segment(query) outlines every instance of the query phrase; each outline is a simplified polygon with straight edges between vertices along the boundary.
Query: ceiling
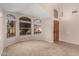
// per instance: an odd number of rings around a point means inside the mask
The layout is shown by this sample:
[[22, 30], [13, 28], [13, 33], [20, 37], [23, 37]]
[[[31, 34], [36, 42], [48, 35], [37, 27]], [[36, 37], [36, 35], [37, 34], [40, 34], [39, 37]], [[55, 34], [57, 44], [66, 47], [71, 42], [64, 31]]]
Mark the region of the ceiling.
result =
[[[53, 15], [52, 11], [53, 13], [53, 8], [58, 9], [56, 8], [60, 8], [60, 11], [64, 10], [63, 11], [63, 12], [65, 15], [64, 16], [67, 18], [69, 18], [65, 16], [66, 14], [68, 16], [70, 12], [74, 11], [75, 10], [79, 10], [78, 5], [79, 7], [79, 4], [73, 4], [75, 3], [71, 4], [67, 4], [69, 3], [64, 4], [54, 3], [0, 3], [0, 6], [2, 6], [2, 8], [6, 11], [16, 12], [21, 13], [23, 14], [32, 16], [38, 18], [43, 19], [44, 18], [51, 17]], [[63, 8], [62, 10], [62, 6], [63, 4]]]
[[51, 12], [50, 11], [52, 6], [51, 2], [50, 4], [47, 4], [43, 3], [45, 4], [33, 3], [4, 3], [0, 4], [4, 10], [14, 12], [18, 12], [24, 14], [31, 15], [35, 17], [40, 18], [50, 17], [51, 16]]

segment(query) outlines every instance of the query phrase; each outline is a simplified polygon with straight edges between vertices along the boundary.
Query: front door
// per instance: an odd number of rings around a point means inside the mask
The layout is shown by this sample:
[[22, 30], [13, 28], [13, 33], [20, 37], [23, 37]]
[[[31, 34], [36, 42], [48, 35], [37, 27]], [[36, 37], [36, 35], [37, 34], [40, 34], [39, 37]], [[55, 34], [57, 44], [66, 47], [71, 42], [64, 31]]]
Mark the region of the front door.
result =
[[59, 21], [58, 20], [54, 20], [54, 42], [58, 42], [59, 40]]

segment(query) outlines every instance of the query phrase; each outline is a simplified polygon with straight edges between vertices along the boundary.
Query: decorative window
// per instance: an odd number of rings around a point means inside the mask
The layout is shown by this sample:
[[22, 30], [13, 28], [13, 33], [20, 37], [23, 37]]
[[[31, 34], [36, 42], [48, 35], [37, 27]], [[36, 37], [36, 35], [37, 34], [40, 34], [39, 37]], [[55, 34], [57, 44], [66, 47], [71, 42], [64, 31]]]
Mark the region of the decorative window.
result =
[[54, 18], [58, 18], [58, 12], [55, 8], [54, 11]]
[[14, 15], [10, 14], [8, 14], [7, 17], [7, 37], [11, 37], [16, 36], [16, 20], [15, 22], [16, 18]]
[[41, 20], [39, 19], [35, 19], [34, 22], [34, 34], [37, 34], [42, 32], [41, 25]]
[[20, 29], [20, 35], [32, 34], [31, 33], [31, 19], [30, 19], [27, 17], [22, 17], [19, 19], [20, 21], [19, 25]]

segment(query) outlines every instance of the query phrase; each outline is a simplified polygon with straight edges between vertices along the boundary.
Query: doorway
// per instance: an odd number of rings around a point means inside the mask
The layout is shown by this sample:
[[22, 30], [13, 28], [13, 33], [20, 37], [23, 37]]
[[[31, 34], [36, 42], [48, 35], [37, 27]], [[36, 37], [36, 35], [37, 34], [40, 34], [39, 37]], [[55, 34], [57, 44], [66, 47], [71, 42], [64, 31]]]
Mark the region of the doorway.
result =
[[55, 19], [58, 19], [58, 10], [56, 9], [54, 9], [54, 33], [53, 31], [54, 37], [54, 42], [58, 42], [59, 40], [59, 21]]
[[59, 21], [58, 20], [54, 20], [54, 42], [58, 42], [59, 40]]

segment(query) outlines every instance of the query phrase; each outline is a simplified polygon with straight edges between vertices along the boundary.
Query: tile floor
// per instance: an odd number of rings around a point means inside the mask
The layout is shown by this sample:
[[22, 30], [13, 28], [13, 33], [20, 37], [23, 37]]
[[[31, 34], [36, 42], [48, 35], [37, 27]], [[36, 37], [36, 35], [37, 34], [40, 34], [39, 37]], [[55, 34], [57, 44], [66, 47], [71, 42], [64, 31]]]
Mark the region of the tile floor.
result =
[[30, 41], [20, 42], [12, 45], [4, 49], [2, 56], [79, 56], [79, 45], [69, 44], [71, 43], [61, 42], [63, 41], [56, 43], [51, 43], [44, 41], [39, 41], [33, 40], [35, 41]]

